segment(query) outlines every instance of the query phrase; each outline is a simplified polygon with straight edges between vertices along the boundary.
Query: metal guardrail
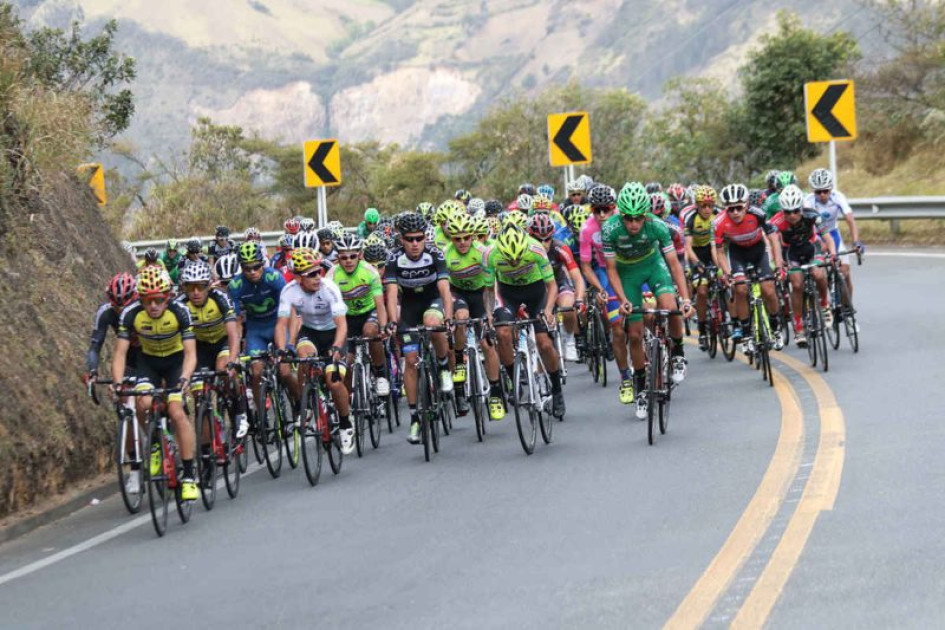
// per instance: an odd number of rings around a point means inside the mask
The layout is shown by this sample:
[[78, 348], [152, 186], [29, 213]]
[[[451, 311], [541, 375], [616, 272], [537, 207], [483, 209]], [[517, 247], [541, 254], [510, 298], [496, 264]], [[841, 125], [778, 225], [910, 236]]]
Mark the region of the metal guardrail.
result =
[[[889, 196], [885, 197], [853, 198], [847, 200], [854, 212], [854, 218], [859, 221], [870, 220], [890, 221], [893, 232], [898, 232], [900, 220], [919, 219], [945, 219], [945, 196]], [[149, 247], [164, 248], [167, 239], [131, 242], [140, 252]], [[262, 232], [262, 240], [267, 247], [274, 247], [283, 232], [279, 231]], [[213, 235], [199, 237], [206, 245], [213, 241]], [[178, 238], [181, 243], [187, 239]]]

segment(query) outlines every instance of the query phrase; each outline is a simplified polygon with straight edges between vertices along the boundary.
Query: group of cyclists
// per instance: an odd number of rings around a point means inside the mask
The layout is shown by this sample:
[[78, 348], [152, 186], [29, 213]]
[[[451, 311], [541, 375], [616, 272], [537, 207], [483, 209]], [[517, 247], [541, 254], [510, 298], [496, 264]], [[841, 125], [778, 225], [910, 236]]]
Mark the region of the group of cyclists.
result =
[[[86, 366], [88, 380], [97, 378], [100, 353], [109, 329], [117, 332], [111, 371], [112, 397], [121, 402], [130, 378], [139, 394], [155, 387], [173, 388], [166, 405], [182, 459], [181, 499], [198, 499], [196, 457], [206, 456], [207, 437], [196, 435], [185, 400], [197, 369], [220, 372], [230, 386], [245, 377], [246, 396], [233, 396], [229, 410], [234, 440], [243, 440], [254, 424], [264, 364], [245, 360], [265, 355], [279, 357], [278, 374], [296, 414], [307, 372], [291, 359], [320, 357], [325, 363], [325, 381], [338, 416], [342, 454], [354, 450], [355, 426], [351, 419], [350, 338], [368, 338], [371, 388], [380, 398], [403, 395], [410, 416], [409, 443], [421, 443], [417, 373], [422, 329], [430, 330], [439, 391], [455, 396], [457, 416], [467, 414], [468, 339], [479, 346], [488, 382], [488, 417], [500, 422], [514, 401], [507, 386], [518, 342], [509, 323], [534, 318], [534, 341], [550, 385], [550, 415], [561, 419], [566, 413], [562, 367], [587, 355], [587, 307], [593, 306], [606, 323], [607, 360], [615, 361], [619, 372], [618, 401], [635, 407], [637, 417], [647, 416], [645, 339], [650, 322], [643, 312], [657, 308], [670, 313], [667, 329], [672, 382], [681, 383], [686, 377], [685, 320], [696, 316], [700, 349], [708, 348], [708, 287], [715, 278], [731, 289], [732, 342], [747, 340], [749, 327], [747, 268], [756, 269], [778, 350], [785, 345], [781, 327], [792, 324], [797, 345], [804, 346], [799, 269], [812, 261], [834, 259], [844, 248], [837, 224], [841, 217], [847, 222], [856, 250], [863, 251], [850, 207], [827, 169], [816, 169], [808, 179], [811, 191], [805, 195], [792, 172], [769, 172], [763, 191], [732, 182], [717, 192], [713, 186], [627, 182], [619, 190], [584, 175], [567, 184], [565, 197], [557, 203], [553, 186], [523, 184], [511, 204], [479, 199], [464, 189], [438, 205], [427, 202], [391, 217], [369, 207], [359, 225], [348, 230], [337, 220], [319, 228], [311, 218], [289, 217], [274, 251], [268, 252], [258, 228], [248, 228], [237, 241], [226, 226], [218, 226], [212, 242], [168, 240], [163, 253], [151, 247], [137, 259], [137, 273], [121, 272], [113, 277], [95, 317]], [[772, 281], [790, 279], [794, 321], [786, 321]], [[152, 402], [146, 394], [122, 402], [143, 419]], [[825, 318], [830, 314], [823, 270], [815, 271]], [[126, 492], [141, 492], [141, 474], [127, 477]], [[474, 321], [493, 334], [466, 335]], [[159, 467], [161, 453], [151, 453], [142, 466]], [[852, 295], [848, 263], [840, 264]], [[393, 384], [390, 362], [400, 369]]]

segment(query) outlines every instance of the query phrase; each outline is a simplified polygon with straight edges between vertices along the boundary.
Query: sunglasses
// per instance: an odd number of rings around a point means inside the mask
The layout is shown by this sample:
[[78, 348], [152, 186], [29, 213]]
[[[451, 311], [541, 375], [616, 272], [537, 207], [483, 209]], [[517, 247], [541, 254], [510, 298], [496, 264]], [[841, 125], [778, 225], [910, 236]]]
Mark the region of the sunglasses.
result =
[[206, 283], [188, 283], [183, 286], [184, 291], [188, 293], [194, 291], [205, 291], [210, 289], [210, 285]]
[[745, 211], [747, 207], [743, 206], [732, 206], [727, 208], [727, 211], [731, 213], [740, 213]]
[[832, 191], [828, 189], [824, 189], [826, 190], [817, 190], [816, 189], [815, 194], [819, 195], [823, 195], [828, 194]]
[[313, 269], [299, 275], [306, 278], [321, 277], [324, 272], [322, 269]]
[[541, 238], [536, 236], [535, 238], [541, 242], [549, 242], [553, 240], [553, 236], [550, 236], [545, 238]]
[[418, 236], [402, 236], [401, 239], [406, 242], [413, 243], [418, 243], [424, 241], [426, 237], [425, 235], [420, 235]]
[[642, 215], [638, 216], [627, 216], [623, 217], [624, 221], [631, 223], [641, 222], [645, 221], [645, 216]]
[[597, 207], [593, 207], [592, 209], [593, 213], [598, 214], [600, 214], [611, 211], [611, 206], [599, 206]]
[[791, 215], [798, 214], [802, 211], [800, 210], [783, 210], [784, 215]]
[[150, 296], [146, 297], [142, 297], [141, 302], [146, 306], [157, 306], [165, 304], [169, 300], [169, 296]]
[[339, 254], [338, 259], [341, 261], [349, 261], [356, 260], [359, 258], [359, 254]]
[[248, 265], [241, 266], [244, 272], [256, 272], [262, 270], [264, 266], [261, 262], [260, 264]]
[[582, 196], [583, 194], [583, 192], [573, 192], [569, 193], [569, 196]]
[[465, 242], [470, 241], [475, 237], [472, 235], [464, 235], [460, 236], [453, 236], [452, 239], [455, 242]]

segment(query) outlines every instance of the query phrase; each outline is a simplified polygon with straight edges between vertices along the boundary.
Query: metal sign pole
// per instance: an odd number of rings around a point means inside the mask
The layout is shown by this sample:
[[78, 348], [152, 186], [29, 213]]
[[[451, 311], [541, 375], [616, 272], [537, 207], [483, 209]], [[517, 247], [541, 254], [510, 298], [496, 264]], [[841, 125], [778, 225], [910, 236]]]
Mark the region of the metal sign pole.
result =
[[317, 193], [318, 215], [317, 220], [319, 228], [325, 227], [327, 224], [327, 203], [324, 186], [317, 187]]
[[838, 177], [836, 155], [836, 143], [833, 139], [829, 143], [829, 150], [830, 170], [833, 175], [834, 179], [834, 185], [835, 189], [839, 188], [838, 183]]

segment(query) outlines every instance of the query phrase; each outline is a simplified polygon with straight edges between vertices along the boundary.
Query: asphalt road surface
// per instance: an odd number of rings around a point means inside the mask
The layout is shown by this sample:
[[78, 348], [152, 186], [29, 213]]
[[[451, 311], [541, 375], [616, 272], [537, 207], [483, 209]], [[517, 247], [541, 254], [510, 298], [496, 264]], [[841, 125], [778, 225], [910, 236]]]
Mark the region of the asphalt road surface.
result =
[[129, 517], [117, 496], [0, 547], [0, 626], [5, 627], [290, 627], [478, 628], [768, 626], [775, 627], [940, 627], [945, 614], [943, 462], [942, 363], [945, 257], [871, 256], [855, 273], [862, 348], [857, 356], [846, 346], [831, 354], [828, 374], [806, 368], [806, 352], [793, 347], [775, 355], [776, 388], [766, 387], [758, 373], [740, 361], [711, 360], [690, 346], [689, 376], [674, 398], [670, 430], [653, 447], [646, 444], [646, 426], [617, 401], [616, 385], [594, 386], [585, 368], [573, 366], [566, 389], [568, 412], [549, 447], [539, 443], [533, 456], [523, 454], [512, 418], [489, 425], [485, 443], [477, 443], [471, 419], [460, 420], [432, 463], [423, 462], [422, 448], [406, 444], [404, 426], [359, 460], [351, 455], [337, 477], [325, 468], [319, 487], [309, 487], [300, 469], [273, 480], [264, 469], [245, 477], [236, 501], [221, 493], [212, 513], [196, 505], [192, 522], [182, 526], [172, 510], [167, 536], [157, 539], [147, 514]]

